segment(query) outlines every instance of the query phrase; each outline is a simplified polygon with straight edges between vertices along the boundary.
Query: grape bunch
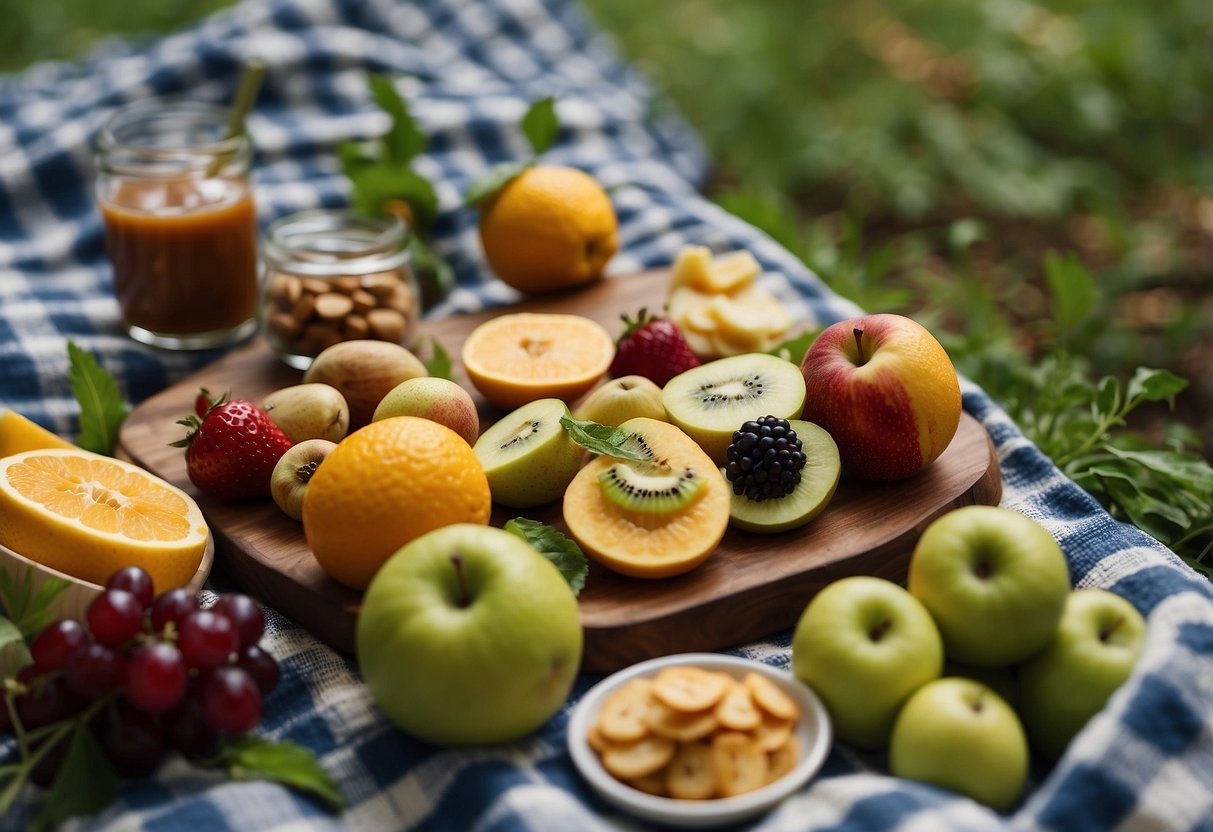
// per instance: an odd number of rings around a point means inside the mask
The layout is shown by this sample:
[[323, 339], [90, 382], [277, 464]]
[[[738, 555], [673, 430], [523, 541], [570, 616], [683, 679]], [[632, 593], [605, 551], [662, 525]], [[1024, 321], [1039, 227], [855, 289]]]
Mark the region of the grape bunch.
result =
[[116, 571], [86, 610], [87, 627], [72, 619], [54, 621], [35, 636], [29, 646], [33, 662], [20, 671], [6, 698], [8, 707], [0, 706], [0, 734], [15, 731], [14, 717], [25, 735], [59, 740], [51, 749], [32, 745], [30, 780], [44, 787], [51, 783], [66, 749], [66, 735], [49, 733], [48, 725], [85, 718], [119, 777], [141, 777], [152, 773], [174, 747], [190, 759], [201, 760], [216, 754], [224, 737], [235, 737], [250, 731], [261, 719], [263, 698], [279, 683], [279, 666], [259, 644], [266, 623], [260, 605], [239, 592], [223, 595], [209, 609], [201, 609], [194, 594], [179, 588], [154, 596], [151, 577], [135, 566]]

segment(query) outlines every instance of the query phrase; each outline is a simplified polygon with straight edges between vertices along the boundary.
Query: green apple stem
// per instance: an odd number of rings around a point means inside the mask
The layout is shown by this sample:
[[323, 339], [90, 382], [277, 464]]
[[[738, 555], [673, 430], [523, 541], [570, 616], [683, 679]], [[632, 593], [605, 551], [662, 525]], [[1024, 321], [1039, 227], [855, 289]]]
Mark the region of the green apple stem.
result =
[[892, 621], [888, 618], [884, 618], [869, 631], [869, 637], [872, 642], [879, 642], [884, 635], [892, 626]]
[[461, 608], [465, 608], [471, 605], [471, 601], [466, 582], [463, 566], [463, 556], [458, 552], [450, 554], [450, 558], [455, 571], [458, 588], [458, 596], [455, 603]]
[[1100, 630], [1099, 638], [1102, 643], [1107, 643], [1111, 637], [1116, 631], [1123, 624], [1125, 620], [1123, 616], [1118, 616], [1110, 625]]
[[974, 713], [981, 713], [984, 707], [984, 702], [986, 691], [983, 689], [977, 693], [976, 697], [973, 701], [971, 707]]
[[858, 327], [854, 327], [853, 332], [857, 349], [857, 366], [862, 366], [866, 364], [867, 358], [865, 354], [862, 339], [864, 332], [863, 328]]

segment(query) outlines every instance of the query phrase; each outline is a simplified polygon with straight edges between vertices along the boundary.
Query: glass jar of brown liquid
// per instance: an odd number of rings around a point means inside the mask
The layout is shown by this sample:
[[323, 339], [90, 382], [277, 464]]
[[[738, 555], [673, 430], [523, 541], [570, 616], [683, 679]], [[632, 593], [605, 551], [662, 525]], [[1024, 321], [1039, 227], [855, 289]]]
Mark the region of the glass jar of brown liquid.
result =
[[275, 221], [267, 231], [262, 252], [265, 263], [263, 316], [267, 338], [284, 363], [305, 370], [320, 351], [343, 340], [380, 339], [412, 348], [420, 315], [420, 293], [410, 266], [406, 227], [398, 217], [373, 218], [345, 210], [320, 209], [300, 212]]
[[126, 331], [139, 342], [170, 349], [198, 349], [220, 346], [242, 340], [255, 332], [258, 294], [257, 259], [257, 222], [249, 176], [253, 148], [247, 135], [226, 137], [228, 111], [204, 103], [147, 101], [127, 106], [115, 113], [100, 131], [97, 141], [98, 164], [97, 195], [106, 230], [106, 247], [113, 269], [115, 291]]

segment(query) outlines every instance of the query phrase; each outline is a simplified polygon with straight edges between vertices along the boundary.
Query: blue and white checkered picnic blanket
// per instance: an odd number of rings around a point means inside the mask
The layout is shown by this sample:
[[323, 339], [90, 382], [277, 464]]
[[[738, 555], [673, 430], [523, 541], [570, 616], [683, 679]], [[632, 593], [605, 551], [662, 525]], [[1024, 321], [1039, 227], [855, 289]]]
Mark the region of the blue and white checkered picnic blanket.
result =
[[[270, 65], [265, 87], [249, 123], [258, 150], [255, 178], [261, 223], [298, 209], [343, 205], [349, 193], [334, 156], [340, 140], [377, 136], [387, 123], [367, 98], [366, 72], [394, 72], [431, 142], [419, 169], [437, 182], [443, 212], [436, 229], [439, 253], [455, 266], [459, 286], [434, 316], [509, 303], [516, 295], [489, 276], [476, 238], [474, 213], [459, 208], [466, 185], [492, 163], [522, 157], [526, 147], [516, 124], [531, 100], [555, 95], [563, 130], [548, 160], [588, 169], [610, 189], [620, 220], [621, 251], [611, 265], [615, 274], [664, 265], [687, 243], [752, 250], [766, 270], [762, 280], [804, 319], [834, 320], [856, 312], [770, 239], [696, 195], [706, 162], [692, 133], [674, 117], [654, 117], [653, 93], [591, 26], [576, 3], [563, 0], [253, 0], [180, 33], [139, 47], [113, 41], [79, 64], [45, 64], [0, 81], [0, 402], [67, 436], [73, 434], [75, 407], [67, 381], [67, 338], [99, 356], [131, 402], [138, 402], [214, 358], [216, 353], [170, 354], [143, 347], [121, 334], [92, 191], [91, 139], [106, 116], [121, 104], [156, 94], [226, 101], [245, 60], [258, 55]], [[1001, 816], [948, 792], [888, 777], [884, 759], [835, 746], [820, 777], [755, 825], [767, 829], [1213, 829], [1213, 590], [1172, 554], [1137, 530], [1117, 523], [1051, 465], [980, 390], [967, 386], [964, 405], [993, 436], [1005, 480], [1004, 503], [1044, 523], [1064, 547], [1075, 585], [1106, 587], [1125, 596], [1149, 617], [1148, 642], [1134, 674], [1052, 770], [1035, 772], [1030, 793], [1011, 816]], [[116, 806], [68, 828], [129, 829], [500, 829], [573, 830], [641, 827], [595, 798], [576, 774], [564, 746], [567, 707], [532, 737], [507, 747], [452, 751], [432, 748], [393, 729], [376, 710], [352, 663], [279, 616], [272, 616], [267, 644], [284, 666], [285, 678], [268, 703], [261, 732], [312, 748], [350, 800], [347, 812], [333, 817], [313, 801], [270, 783], [237, 782], [172, 761], [151, 780], [124, 785]], [[784, 668], [790, 662], [788, 633], [738, 651]], [[32, 801], [26, 798], [0, 825], [15, 829], [29, 818]], [[595, 679], [580, 678], [570, 706]]]

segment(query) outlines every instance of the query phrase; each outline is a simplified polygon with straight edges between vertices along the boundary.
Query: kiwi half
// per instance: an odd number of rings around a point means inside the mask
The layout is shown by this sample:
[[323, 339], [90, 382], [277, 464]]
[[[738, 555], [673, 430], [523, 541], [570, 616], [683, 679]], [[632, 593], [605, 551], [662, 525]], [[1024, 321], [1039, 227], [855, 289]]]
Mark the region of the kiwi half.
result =
[[611, 466], [599, 474], [598, 478], [606, 498], [623, 509], [658, 514], [664, 514], [683, 509], [700, 495], [705, 478], [689, 467], [679, 471], [654, 469], [638, 471], [626, 463], [620, 462]]
[[730, 523], [736, 528], [759, 533], [775, 533], [797, 528], [807, 523], [823, 511], [833, 497], [841, 475], [841, 464], [837, 446], [828, 432], [813, 423], [801, 420], [789, 420], [789, 424], [801, 441], [806, 460], [801, 472], [801, 479], [792, 492], [782, 497], [757, 501], [749, 499], [744, 495], [732, 494], [730, 506]]
[[697, 442], [718, 466], [724, 464], [726, 451], [738, 426], [749, 420], [768, 415], [794, 420], [802, 414], [805, 398], [805, 382], [798, 366], [781, 358], [763, 353], [751, 353], [717, 360], [686, 371], [670, 380], [663, 389], [663, 402], [671, 421]]
[[[728, 524], [730, 485], [713, 471], [714, 466], [699, 446], [678, 427], [649, 418], [637, 418], [624, 422], [619, 428], [639, 435], [653, 454], [653, 461], [628, 462], [601, 455], [583, 467], [565, 492], [562, 515], [570, 533], [589, 557], [612, 571], [638, 578], [663, 578], [684, 573], [702, 563], [716, 549]], [[696, 495], [678, 510], [658, 513], [626, 509], [609, 497], [600, 477], [608, 468], [625, 465], [635, 472], [669, 474], [691, 470], [699, 484]]]
[[570, 412], [562, 400], [549, 398], [534, 401], [515, 410], [485, 430], [472, 448], [485, 471], [494, 503], [516, 508], [526, 508], [544, 504], [560, 498], [580, 467], [583, 457], [582, 449], [570, 440], [560, 420]]

